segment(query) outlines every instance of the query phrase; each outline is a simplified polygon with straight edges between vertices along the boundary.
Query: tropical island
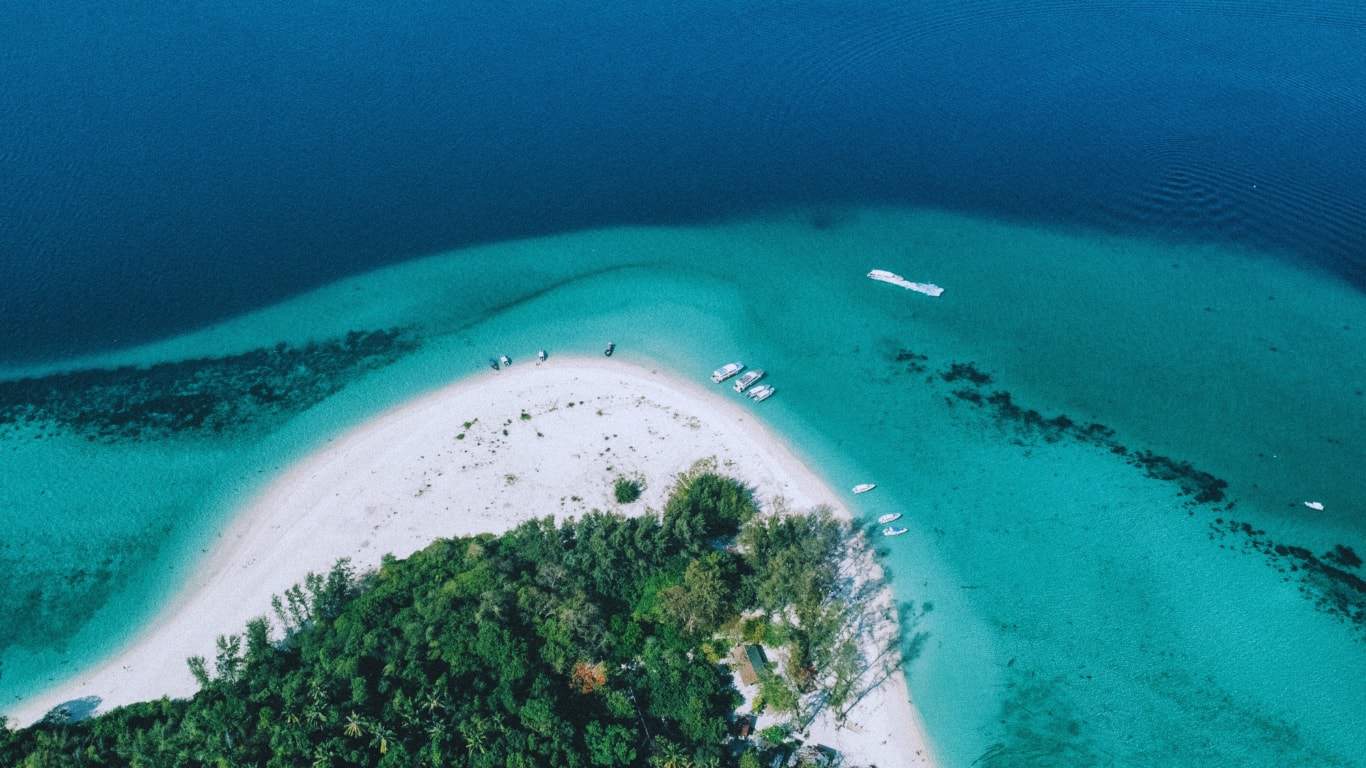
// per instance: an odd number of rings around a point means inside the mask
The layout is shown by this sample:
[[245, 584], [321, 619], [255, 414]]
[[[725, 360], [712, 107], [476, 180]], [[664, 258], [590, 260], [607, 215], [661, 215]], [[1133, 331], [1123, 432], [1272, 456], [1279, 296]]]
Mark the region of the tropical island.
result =
[[[620, 363], [569, 362], [476, 377], [376, 417], [299, 463], [260, 492], [232, 524], [201, 575], [144, 636], [97, 671], [54, 688], [10, 715], [24, 730], [0, 729], [0, 765], [641, 766], [656, 768], [795, 765], [902, 766], [931, 764], [923, 733], [903, 683], [898, 613], [865, 540], [836, 499], [750, 417], [688, 384]], [[701, 446], [719, 449], [698, 462]]]

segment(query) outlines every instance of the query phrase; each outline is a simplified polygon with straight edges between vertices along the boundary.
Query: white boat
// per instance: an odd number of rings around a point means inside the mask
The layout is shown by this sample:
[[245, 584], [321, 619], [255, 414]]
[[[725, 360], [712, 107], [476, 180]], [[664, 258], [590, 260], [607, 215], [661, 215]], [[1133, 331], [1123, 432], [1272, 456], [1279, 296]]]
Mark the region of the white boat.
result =
[[744, 367], [744, 363], [736, 361], [725, 365], [713, 371], [711, 377], [713, 382], [719, 383], [739, 373]]
[[1309, 508], [1318, 511], [1322, 511], [1326, 508], [1323, 503], [1315, 501], [1305, 501], [1304, 505]]
[[762, 385], [751, 388], [745, 395], [756, 402], [761, 402], [772, 396], [776, 391], [774, 387], [770, 385]]
[[763, 377], [766, 373], [761, 369], [753, 369], [741, 375], [733, 384], [734, 391], [740, 393]]
[[878, 525], [885, 525], [894, 522], [902, 517], [902, 513], [889, 513], [880, 516], [877, 520]]
[[870, 483], [863, 483], [855, 486], [851, 489], [853, 494], [864, 494], [876, 488], [876, 484]]
[[888, 526], [882, 530], [882, 535], [885, 537], [893, 537], [902, 535], [908, 532], [908, 528]]
[[945, 289], [932, 283], [922, 283], [910, 281], [897, 274], [886, 270], [875, 269], [867, 272], [867, 277], [874, 280], [894, 285], [933, 297], [939, 297]]
[[498, 359], [503, 367], [509, 367], [512, 363], [511, 359], [507, 355], [503, 355]]
[[538, 351], [537, 356], [538, 361], [543, 362], [547, 360], [548, 356], [547, 352], [543, 349]]

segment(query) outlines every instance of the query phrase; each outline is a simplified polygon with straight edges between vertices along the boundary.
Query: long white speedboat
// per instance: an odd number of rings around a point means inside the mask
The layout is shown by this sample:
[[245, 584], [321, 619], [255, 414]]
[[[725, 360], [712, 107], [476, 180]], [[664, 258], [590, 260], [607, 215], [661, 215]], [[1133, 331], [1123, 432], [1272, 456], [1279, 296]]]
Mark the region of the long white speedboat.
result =
[[770, 385], [762, 385], [751, 388], [745, 395], [756, 402], [761, 402], [772, 396], [776, 391], [774, 387]]
[[764, 376], [766, 372], [761, 369], [753, 369], [741, 375], [732, 385], [735, 392], [741, 393]]
[[932, 283], [922, 283], [910, 281], [897, 274], [886, 270], [875, 269], [867, 272], [867, 277], [874, 280], [894, 285], [933, 297], [938, 297], [944, 292], [943, 288]]
[[714, 383], [719, 383], [737, 374], [745, 367], [743, 363], [738, 361], [729, 363], [713, 371], [711, 377]]
[[885, 525], [894, 522], [902, 517], [902, 513], [888, 513], [883, 515], [881, 515], [877, 520], [878, 525]]
[[882, 530], [882, 535], [885, 537], [893, 537], [902, 535], [908, 532], [908, 528], [888, 526]]
[[855, 494], [863, 494], [875, 489], [877, 486], [873, 483], [863, 483], [854, 486], [851, 490]]

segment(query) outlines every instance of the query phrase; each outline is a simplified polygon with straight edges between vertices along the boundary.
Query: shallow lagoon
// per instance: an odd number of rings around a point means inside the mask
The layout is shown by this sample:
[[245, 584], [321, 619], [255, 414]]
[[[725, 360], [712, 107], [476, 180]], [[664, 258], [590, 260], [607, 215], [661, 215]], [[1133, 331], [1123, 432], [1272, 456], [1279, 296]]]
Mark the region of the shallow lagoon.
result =
[[[200, 331], [137, 348], [10, 374], [40, 376], [71, 368], [106, 372], [46, 381], [48, 415], [28, 421], [36, 397], [11, 387], [4, 407], [29, 409], [6, 423], [0, 509], [7, 531], [2, 560], [6, 615], [40, 616], [6, 639], [0, 688], [6, 700], [86, 663], [131, 633], [189, 572], [239, 499], [298, 454], [377, 409], [481, 367], [496, 352], [527, 360], [536, 349], [594, 351], [611, 338], [624, 358], [654, 361], [699, 378], [733, 357], [766, 368], [779, 391], [760, 411], [836, 487], [874, 479], [880, 488], [853, 504], [869, 517], [902, 510], [912, 533], [888, 545], [887, 561], [906, 609], [909, 683], [947, 765], [991, 764], [1357, 765], [1353, 734], [1366, 718], [1366, 630], [1359, 568], [1329, 557], [1337, 544], [1366, 552], [1360, 516], [1366, 483], [1357, 469], [1366, 452], [1366, 298], [1334, 277], [1264, 254], [1042, 229], [912, 209], [820, 209], [691, 228], [610, 229], [489, 245], [359, 275]], [[51, 414], [120, 410], [146, 421], [143, 429], [102, 434]], [[938, 301], [864, 279], [868, 268], [886, 267], [948, 288]], [[131, 364], [174, 363], [139, 385], [108, 372]], [[1301, 506], [1310, 497], [1328, 505], [1321, 514]]]

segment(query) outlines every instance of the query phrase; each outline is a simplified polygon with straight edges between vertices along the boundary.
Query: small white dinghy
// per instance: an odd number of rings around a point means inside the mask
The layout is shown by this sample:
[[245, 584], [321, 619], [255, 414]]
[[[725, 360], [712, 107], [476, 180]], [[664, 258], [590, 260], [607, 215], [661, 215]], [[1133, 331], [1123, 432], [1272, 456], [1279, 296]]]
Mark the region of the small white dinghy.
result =
[[888, 513], [883, 515], [881, 515], [877, 520], [878, 525], [885, 525], [894, 522], [902, 517], [902, 513]]
[[882, 530], [882, 535], [885, 537], [893, 537], [902, 535], [908, 532], [908, 528], [904, 527], [900, 527], [888, 526]]
[[1315, 501], [1305, 501], [1303, 505], [1316, 511], [1322, 511], [1326, 508], [1323, 503]]
[[761, 402], [772, 396], [776, 390], [772, 385], [760, 385], [749, 389], [746, 393], [746, 397], [756, 402]]
[[857, 494], [861, 494], [869, 492], [877, 487], [875, 483], [865, 483], [857, 485], [852, 488], [852, 493]]

